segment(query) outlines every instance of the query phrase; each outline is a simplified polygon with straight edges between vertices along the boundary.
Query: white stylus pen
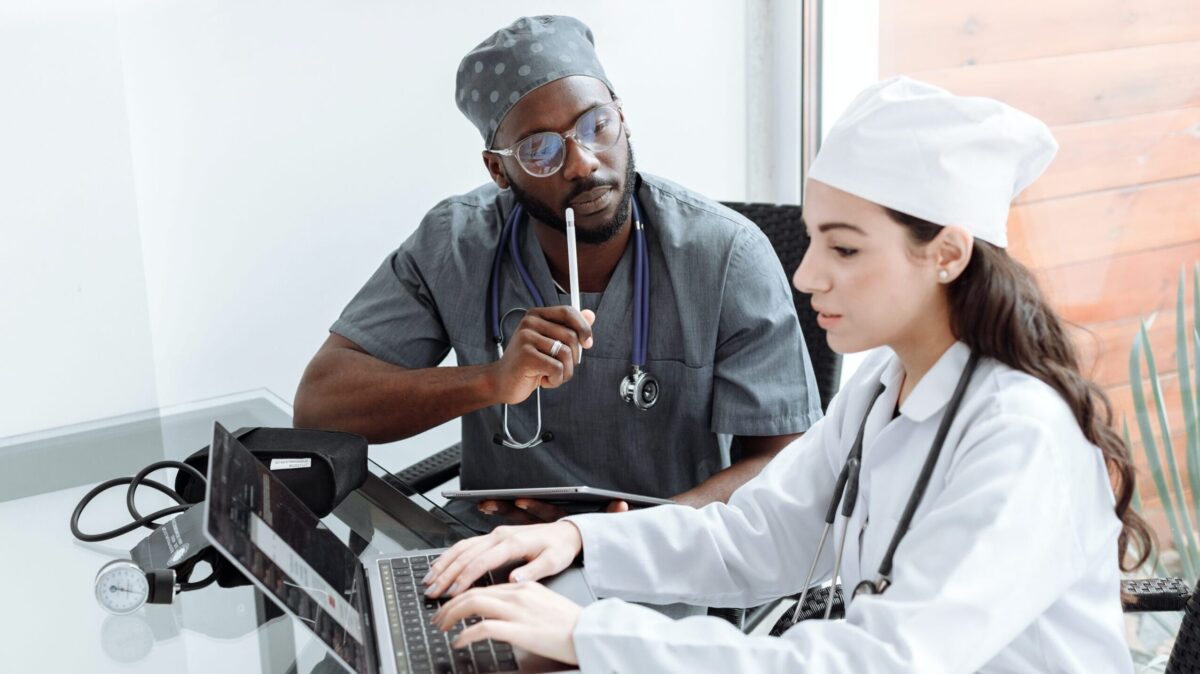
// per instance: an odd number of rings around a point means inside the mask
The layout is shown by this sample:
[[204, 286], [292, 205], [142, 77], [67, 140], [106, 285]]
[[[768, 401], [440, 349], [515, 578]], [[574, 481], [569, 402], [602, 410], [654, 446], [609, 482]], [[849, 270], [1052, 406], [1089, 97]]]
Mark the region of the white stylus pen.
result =
[[[573, 208], [567, 207], [565, 215], [568, 253], [569, 285], [571, 305], [577, 312], [581, 310], [578, 275], [578, 266], [576, 244], [575, 221]], [[579, 355], [579, 363], [582, 359], [582, 348]]]

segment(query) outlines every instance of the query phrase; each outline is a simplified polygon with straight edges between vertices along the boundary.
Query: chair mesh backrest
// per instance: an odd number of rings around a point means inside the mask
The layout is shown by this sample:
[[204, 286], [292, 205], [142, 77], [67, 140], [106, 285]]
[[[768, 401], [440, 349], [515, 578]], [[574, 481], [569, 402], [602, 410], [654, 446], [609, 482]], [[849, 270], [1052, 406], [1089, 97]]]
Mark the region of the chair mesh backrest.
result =
[[1165, 672], [1169, 674], [1195, 674], [1200, 673], [1200, 583], [1198, 583], [1184, 609], [1184, 614]]
[[[783, 205], [754, 203], [724, 202], [724, 205], [738, 212], [757, 225], [768, 237], [789, 280], [798, 267], [810, 241], [801, 222], [801, 207], [796, 205]], [[824, 331], [816, 322], [817, 316], [811, 307], [809, 294], [801, 293], [792, 288], [793, 299], [819, 389], [823, 410], [827, 408], [829, 402], [838, 389], [840, 381], [841, 357], [829, 348]]]

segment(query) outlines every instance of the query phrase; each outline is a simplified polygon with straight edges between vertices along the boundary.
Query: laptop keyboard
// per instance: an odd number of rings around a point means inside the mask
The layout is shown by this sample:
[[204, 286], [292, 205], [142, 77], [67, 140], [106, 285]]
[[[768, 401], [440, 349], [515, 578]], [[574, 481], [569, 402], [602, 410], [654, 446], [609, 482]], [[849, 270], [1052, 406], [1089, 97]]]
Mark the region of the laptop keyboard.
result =
[[[467, 626], [479, 622], [480, 618], [472, 617], [460, 622], [445, 634], [431, 623], [432, 616], [448, 598], [431, 599], [424, 596], [421, 581], [438, 555], [430, 555], [379, 561], [396, 666], [400, 674], [469, 674], [516, 671], [518, 668], [512, 646], [505, 642], [490, 640], [475, 642], [466, 648], [456, 649], [449, 645]], [[494, 580], [486, 575], [474, 584], [480, 586], [491, 585]]]

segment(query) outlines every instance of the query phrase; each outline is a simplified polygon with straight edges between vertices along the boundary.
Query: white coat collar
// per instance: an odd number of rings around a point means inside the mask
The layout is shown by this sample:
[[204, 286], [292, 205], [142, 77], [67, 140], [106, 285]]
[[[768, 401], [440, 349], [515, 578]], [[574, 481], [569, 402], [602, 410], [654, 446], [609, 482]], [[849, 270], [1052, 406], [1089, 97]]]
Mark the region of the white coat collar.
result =
[[[970, 348], [962, 342], [955, 342], [939, 359], [918, 383], [900, 409], [902, 415], [918, 422], [923, 422], [946, 406], [951, 397], [970, 356]], [[896, 390], [903, 382], [903, 367], [898, 357], [894, 356], [881, 373], [880, 381], [896, 397], [900, 391]]]

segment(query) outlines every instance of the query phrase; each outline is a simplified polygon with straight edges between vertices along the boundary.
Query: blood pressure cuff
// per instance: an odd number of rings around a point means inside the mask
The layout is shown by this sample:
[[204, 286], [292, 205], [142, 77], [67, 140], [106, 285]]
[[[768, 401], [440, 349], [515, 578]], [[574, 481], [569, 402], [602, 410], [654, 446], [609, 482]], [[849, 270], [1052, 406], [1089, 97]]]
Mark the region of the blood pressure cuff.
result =
[[[248, 427], [239, 429], [232, 434], [318, 517], [325, 517], [354, 490], [365, 482], [367, 475], [367, 442], [364, 437], [351, 433], [305, 429]], [[178, 471], [174, 489], [189, 503], [198, 503], [205, 498], [205, 486], [184, 471]], [[185, 459], [186, 463], [207, 476], [210, 447], [206, 446]]]

